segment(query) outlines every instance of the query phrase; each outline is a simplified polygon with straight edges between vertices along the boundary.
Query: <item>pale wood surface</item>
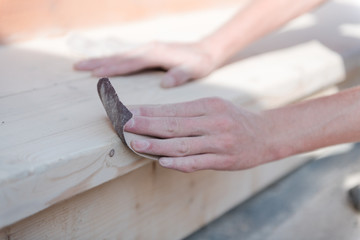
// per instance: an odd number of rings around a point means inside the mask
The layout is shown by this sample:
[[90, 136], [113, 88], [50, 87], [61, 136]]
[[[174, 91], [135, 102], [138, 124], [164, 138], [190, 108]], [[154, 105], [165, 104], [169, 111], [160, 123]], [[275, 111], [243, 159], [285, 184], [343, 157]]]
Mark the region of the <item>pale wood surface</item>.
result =
[[136, 170], [51, 207], [0, 231], [4, 236], [14, 240], [19, 239], [33, 240], [52, 239], [162, 239], [180, 239], [217, 217], [227, 210], [290, 170], [304, 162], [303, 158], [288, 159], [287, 164], [280, 162], [263, 166], [255, 169], [241, 172], [222, 172], [208, 171], [186, 174], [164, 169], [154, 162]]
[[[61, 201], [99, 185], [147, 164], [148, 160], [141, 160], [122, 145], [112, 129], [96, 93], [96, 79], [85, 73], [72, 72], [71, 66], [74, 60], [80, 56], [106, 54], [113, 50], [124, 50], [123, 46], [116, 43], [109, 35], [124, 42], [138, 42], [155, 39], [175, 40], [190, 40], [198, 38], [227, 18], [234, 9], [225, 9], [205, 13], [182, 16], [126, 26], [109, 28], [96, 31], [73, 33], [61, 39], [39, 40], [0, 48], [0, 81], [1, 85], [0, 98], [0, 228], [15, 222]], [[245, 53], [249, 55], [264, 53], [227, 66], [205, 79], [172, 90], [164, 90], [159, 87], [160, 72], [146, 73], [133, 76], [112, 78], [112, 82], [125, 104], [163, 103], [183, 101], [210, 96], [219, 96], [252, 109], [270, 108], [288, 103], [344, 80], [346, 74], [359, 66], [360, 59], [359, 32], [359, 15], [353, 11], [359, 3], [346, 1], [342, 4], [336, 2], [323, 8], [334, 10], [327, 13], [325, 20], [322, 12], [308, 15], [296, 21], [287, 29], [256, 44]], [[323, 18], [322, 39], [318, 40], [311, 35], [319, 32], [314, 21], [320, 13]], [[284, 49], [278, 46], [277, 37], [289, 33]], [[343, 23], [331, 21], [334, 11], [346, 18]], [[353, 10], [349, 12], [337, 11], [340, 6], [351, 6]], [[262, 176], [256, 175], [256, 169], [247, 173], [257, 178], [267, 178], [267, 172]], [[303, 39], [304, 29], [309, 30], [307, 39]], [[282, 162], [284, 170], [293, 164]], [[95, 39], [100, 41], [99, 47], [95, 47]], [[108, 156], [111, 150], [115, 151], [114, 157]], [[231, 204], [224, 205], [218, 208], [228, 208]], [[241, 189], [239, 194], [250, 193]], [[234, 197], [234, 204], [241, 199]], [[302, 41], [296, 42], [300, 35]], [[352, 19], [349, 26], [347, 19]], [[169, 175], [178, 174], [171, 171]], [[272, 52], [271, 46], [275, 46]], [[217, 214], [209, 214], [213, 217]]]
[[[57, 204], [1, 230], [0, 231], [0, 239], [24, 239], [28, 240], [57, 239], [175, 239], [181, 239], [225, 212], [229, 209], [271, 183], [278, 178], [308, 160], [310, 156], [297, 156], [274, 163], [262, 166], [255, 169], [238, 172], [226, 172], [206, 171], [189, 174], [185, 174], [164, 169], [154, 162], [97, 187]], [[317, 156], [323, 156], [348, 150], [351, 145], [343, 145], [318, 151]]]

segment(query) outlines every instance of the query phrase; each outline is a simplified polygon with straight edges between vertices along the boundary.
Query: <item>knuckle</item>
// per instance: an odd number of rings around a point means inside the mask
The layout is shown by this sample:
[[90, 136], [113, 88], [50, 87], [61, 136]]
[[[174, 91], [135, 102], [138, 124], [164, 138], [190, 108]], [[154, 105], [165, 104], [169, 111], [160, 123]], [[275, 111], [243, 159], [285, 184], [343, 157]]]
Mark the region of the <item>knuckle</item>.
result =
[[189, 172], [193, 172], [201, 169], [200, 163], [197, 158], [191, 158], [187, 163], [187, 168]]
[[146, 148], [147, 151], [152, 152], [156, 151], [156, 144], [153, 143], [155, 142], [149, 141], [149, 144]]
[[165, 127], [166, 133], [170, 135], [171, 136], [172, 136], [178, 132], [179, 130], [179, 120], [176, 118], [168, 118], [165, 122]]
[[161, 144], [161, 143], [156, 140], [149, 140], [149, 144], [146, 148], [146, 152], [152, 154], [157, 155], [164, 151], [164, 147]]
[[187, 142], [188, 141], [182, 140], [181, 139], [178, 145], [177, 152], [178, 155], [183, 156], [184, 156], [188, 155], [190, 151], [189, 146]]

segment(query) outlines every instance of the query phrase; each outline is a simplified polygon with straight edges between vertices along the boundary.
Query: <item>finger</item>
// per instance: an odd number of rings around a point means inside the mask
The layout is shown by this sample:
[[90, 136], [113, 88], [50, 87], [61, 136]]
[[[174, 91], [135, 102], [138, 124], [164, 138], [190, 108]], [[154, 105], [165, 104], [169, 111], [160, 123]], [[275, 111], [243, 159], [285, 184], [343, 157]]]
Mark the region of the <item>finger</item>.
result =
[[202, 116], [206, 114], [206, 109], [208, 109], [206, 99], [201, 99], [199, 100], [192, 101], [181, 103], [170, 104], [158, 105], [151, 105], [135, 106], [131, 106], [131, 112], [135, 115], [153, 117], [191, 117]]
[[230, 170], [227, 165], [225, 156], [214, 154], [209, 153], [205, 154], [194, 155], [182, 157], [161, 157], [159, 160], [160, 165], [164, 167], [188, 173], [200, 170], [210, 169], [219, 170]]
[[97, 58], [80, 61], [74, 64], [74, 69], [83, 71], [82, 70], [86, 71], [93, 70], [102, 66], [105, 64], [108, 64], [112, 62], [113, 61], [113, 57], [106, 57], [104, 58]]
[[156, 67], [158, 65], [153, 62], [140, 58], [125, 58], [120, 60], [114, 61], [109, 64], [104, 64], [98, 68], [93, 71], [93, 75], [99, 77], [103, 76], [107, 76], [124, 75], [134, 73], [143, 70]]
[[178, 137], [197, 136], [206, 135], [209, 131], [209, 122], [203, 117], [151, 117], [135, 116], [126, 123], [124, 130], [126, 131], [142, 135], [152, 136], [162, 138]]
[[190, 70], [183, 66], [179, 66], [177, 67], [171, 68], [164, 76], [161, 83], [161, 86], [165, 88], [169, 88], [181, 85], [187, 82], [192, 79], [192, 75]]
[[205, 153], [212, 153], [218, 150], [216, 148], [216, 144], [212, 144], [211, 139], [207, 139], [203, 136], [199, 137], [187, 137], [181, 138], [159, 139], [155, 139], [135, 140], [131, 141], [131, 146], [135, 151], [152, 155], [166, 156], [173, 157], [178, 157], [191, 155]]

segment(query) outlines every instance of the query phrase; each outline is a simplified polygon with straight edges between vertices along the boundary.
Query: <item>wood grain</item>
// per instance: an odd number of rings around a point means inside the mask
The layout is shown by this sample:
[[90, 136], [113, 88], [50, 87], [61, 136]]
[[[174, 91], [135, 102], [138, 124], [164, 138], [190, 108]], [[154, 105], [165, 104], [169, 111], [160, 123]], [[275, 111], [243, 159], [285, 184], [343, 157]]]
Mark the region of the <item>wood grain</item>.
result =
[[[123, 35], [135, 41], [150, 39], [149, 26], [159, 25], [164, 32], [161, 39], [169, 39], [167, 31], [176, 25], [179, 33], [171, 37], [183, 39], [198, 37], [205, 33], [206, 28], [199, 28], [201, 21], [195, 22], [196, 16], [178, 18], [178, 26], [173, 19], [135, 25], [85, 32], [57, 39], [33, 41], [0, 48], [0, 82], [1, 86], [0, 95], [0, 228], [7, 226], [60, 202], [149, 164], [149, 162], [136, 156], [123, 146], [111, 127], [96, 92], [97, 79], [90, 77], [88, 73], [80, 73], [72, 71], [72, 64], [79, 55], [85, 56], [90, 51], [103, 54], [110, 49], [117, 50], [117, 46], [104, 50], [100, 40], [98, 49], [85, 39], [95, 39], [101, 32], [102, 36]], [[126, 77], [118, 77], [111, 80], [124, 104], [167, 103], [184, 101], [211, 96], [222, 97], [244, 107], [255, 110], [280, 106], [312, 94], [322, 89], [345, 80], [346, 74], [357, 68], [360, 64], [359, 44], [349, 44], [349, 39], [345, 36], [341, 37], [326, 29], [322, 33], [329, 40], [324, 42], [313, 40], [311, 34], [306, 42], [295, 42], [280, 49], [274, 36], [261, 43], [259, 49], [265, 50], [260, 53], [250, 48], [246, 59], [226, 66], [207, 78], [174, 89], [166, 90], [160, 88], [159, 83], [163, 72], [148, 72]], [[214, 23], [220, 15], [225, 19], [230, 11], [219, 11], [201, 19], [207, 23]], [[297, 39], [296, 30], [300, 26], [296, 25], [279, 34], [292, 33], [290, 40]], [[267, 178], [268, 174], [258, 175], [254, 171], [254, 179]], [[335, 25], [335, 29], [342, 29], [342, 25]], [[277, 47], [270, 50], [273, 44]], [[245, 194], [251, 193], [244, 189]]]
[[[1, 99], [0, 103], [4, 124], [2, 125], [1, 138], [7, 140], [2, 142], [0, 146], [2, 163], [0, 184], [2, 192], [0, 199], [1, 205], [6, 207], [2, 208], [1, 215], [2, 224], [6, 224], [25, 215], [29, 215], [60, 201], [112, 179], [144, 164], [139, 158], [129, 153], [128, 149], [123, 147], [107, 119], [96, 92], [96, 80], [88, 79], [61, 84], [48, 88], [9, 96]], [[216, 85], [217, 80], [210, 78], [206, 81], [202, 81], [171, 90], [165, 90], [158, 88], [160, 73], [146, 74], [130, 77], [113, 79], [113, 84], [119, 94], [127, 103], [132, 104], [175, 102], [210, 96], [219, 96], [251, 108], [274, 107], [294, 100], [342, 79], [342, 70], [339, 66], [337, 57], [325, 51], [317, 51], [313, 49], [310, 53], [312, 59], [316, 59], [316, 54], [325, 54], [328, 61], [332, 56], [334, 60], [332, 68], [334, 74], [326, 75], [323, 79], [319, 77], [315, 79], [303, 72], [300, 79], [295, 71], [294, 77], [272, 74], [277, 80], [270, 87], [266, 78], [256, 78], [259, 72], [254, 71], [263, 62], [260, 58], [252, 65], [245, 61], [237, 66], [233, 65], [216, 73], [214, 77], [225, 79], [220, 85]], [[236, 82], [233, 76], [254, 79], [251, 84]], [[304, 52], [302, 47], [287, 51]], [[298, 88], [306, 81], [311, 81], [306, 87]], [[320, 64], [320, 68], [328, 68], [329, 60], [326, 65]], [[114, 157], [108, 157], [111, 150], [115, 151]], [[271, 61], [276, 66], [276, 53]], [[264, 66], [270, 63], [270, 59], [266, 60]], [[298, 57], [297, 63], [303, 66]], [[287, 61], [292, 66], [295, 62]], [[262, 83], [264, 87], [258, 88]], [[37, 106], [34, 111], [32, 106]], [[26, 202], [21, 201], [26, 198]]]
[[268, 184], [306, 160], [302, 158], [288, 159], [287, 164], [280, 162], [267, 165], [251, 170], [239, 172], [224, 172], [206, 171], [189, 174], [185, 174], [165, 169], [161, 167], [155, 162], [84, 193], [74, 197], [15, 224], [3, 230], [5, 235], [12, 239], [78, 239], [180, 239], [202, 226]]

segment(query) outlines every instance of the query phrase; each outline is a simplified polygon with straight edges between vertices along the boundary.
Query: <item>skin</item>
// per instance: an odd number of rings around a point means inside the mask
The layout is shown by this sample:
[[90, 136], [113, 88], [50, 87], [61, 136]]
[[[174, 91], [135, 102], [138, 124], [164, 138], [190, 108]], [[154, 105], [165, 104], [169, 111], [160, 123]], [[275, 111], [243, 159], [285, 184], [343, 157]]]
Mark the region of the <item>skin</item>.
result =
[[[188, 172], [206, 169], [223, 170], [238, 170], [250, 168], [296, 154], [335, 144], [360, 141], [360, 88], [358, 87], [334, 95], [280, 108], [259, 112], [251, 112], [219, 98], [207, 98], [190, 102], [165, 105], [132, 107], [134, 117], [124, 126], [126, 131], [155, 137], [148, 140], [131, 142], [132, 147], [139, 152], [162, 156], [159, 161], [163, 167]], [[320, 5], [325, 0], [301, 0], [297, 1], [281, 0], [254, 0], [219, 29], [198, 42], [192, 43], [150, 43], [126, 53], [103, 58], [85, 60], [74, 65], [75, 69], [89, 71], [96, 76], [108, 76], [128, 74], [140, 71], [144, 69], [160, 67], [167, 71], [161, 82], [162, 87], [173, 87], [207, 75], [224, 64], [233, 55], [257, 39], [277, 29], [290, 20]]]
[[191, 172], [204, 169], [227, 170], [238, 170], [253, 167], [262, 163], [264, 155], [269, 162], [272, 158], [271, 148], [265, 147], [269, 144], [262, 134], [269, 129], [265, 129], [264, 119], [259, 115], [237, 107], [231, 103], [218, 98], [206, 98], [195, 101], [170, 105], [144, 106], [131, 110], [135, 116], [125, 125], [125, 131], [146, 135], [154, 136], [162, 139], [152, 139], [140, 141], [132, 141], [131, 144], [136, 151], [146, 153], [163, 156], [159, 161], [162, 166], [178, 170], [184, 172]]
[[360, 86], [329, 97], [320, 98], [298, 104], [256, 113], [247, 111], [219, 98], [208, 98], [190, 102], [167, 105], [147, 106], [142, 106], [131, 110], [135, 116], [125, 125], [125, 131], [162, 138], [131, 142], [132, 147], [137, 151], [150, 154], [168, 156], [160, 158], [160, 164], [165, 167], [185, 172], [191, 172], [204, 169], [225, 170], [239, 170], [249, 168], [296, 154], [313, 150], [318, 148], [341, 143], [358, 141], [360, 137]]
[[204, 77], [223, 65], [233, 55], [254, 41], [282, 26], [290, 20], [310, 10], [325, 1], [323, 0], [300, 0], [296, 1], [282, 0], [253, 0], [245, 8], [240, 11], [231, 19], [216, 31], [198, 42], [192, 43], [172, 43], [152, 42], [130, 51], [108, 57], [84, 60], [75, 64], [74, 69], [82, 71], [91, 71], [94, 76], [100, 77], [107, 76], [124, 75], [138, 72], [145, 69], [160, 68], [167, 70], [161, 82], [161, 86], [167, 88], [178, 86], [192, 80]]

